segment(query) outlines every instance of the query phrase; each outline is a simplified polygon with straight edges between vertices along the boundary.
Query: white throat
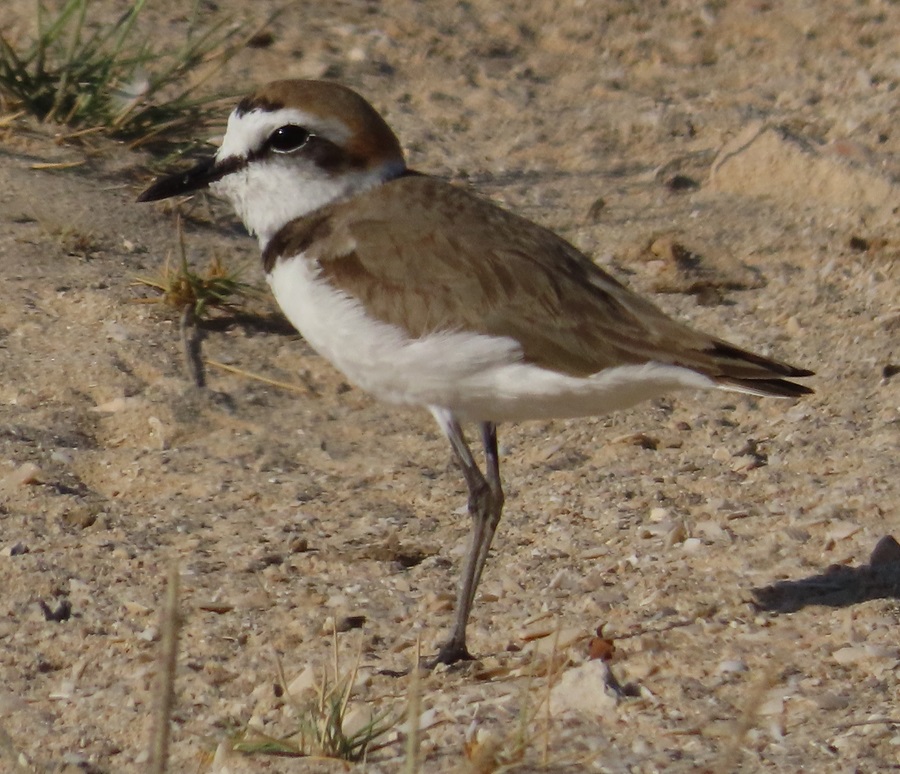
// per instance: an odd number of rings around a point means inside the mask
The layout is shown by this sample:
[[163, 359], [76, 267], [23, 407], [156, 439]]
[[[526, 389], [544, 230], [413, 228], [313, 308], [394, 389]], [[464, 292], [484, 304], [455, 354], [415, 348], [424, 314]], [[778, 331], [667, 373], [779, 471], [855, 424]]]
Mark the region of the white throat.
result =
[[233, 158], [249, 159], [248, 163], [209, 186], [214, 193], [229, 200], [249, 232], [257, 237], [263, 250], [275, 234], [288, 223], [334, 201], [349, 198], [403, 173], [406, 165], [402, 158], [393, 159], [375, 167], [331, 173], [320, 168], [311, 160], [277, 155], [254, 159], [253, 151], [261, 147], [268, 134], [283, 123], [296, 123], [328, 137], [339, 144], [348, 137], [347, 129], [333, 119], [327, 121], [295, 108], [286, 108], [273, 112], [257, 109], [243, 114], [236, 110], [230, 117], [223, 142], [216, 155], [217, 164]]
[[403, 165], [390, 164], [373, 169], [327, 177], [316, 167], [305, 170], [293, 165], [289, 166], [276, 160], [255, 162], [211, 185], [212, 192], [229, 200], [249, 232], [257, 237], [263, 250], [273, 236], [288, 223], [306, 215], [334, 201], [345, 199], [374, 187], [403, 172]]

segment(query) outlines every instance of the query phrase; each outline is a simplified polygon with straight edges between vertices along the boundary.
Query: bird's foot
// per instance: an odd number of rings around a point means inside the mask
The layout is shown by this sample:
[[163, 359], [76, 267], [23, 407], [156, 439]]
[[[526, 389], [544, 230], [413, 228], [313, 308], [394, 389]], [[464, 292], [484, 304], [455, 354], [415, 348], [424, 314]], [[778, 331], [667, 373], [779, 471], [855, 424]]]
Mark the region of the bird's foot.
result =
[[439, 664], [451, 665], [461, 661], [471, 661], [475, 659], [469, 652], [464, 642], [458, 643], [451, 641], [441, 647], [436, 657], [431, 661], [425, 664], [430, 670]]

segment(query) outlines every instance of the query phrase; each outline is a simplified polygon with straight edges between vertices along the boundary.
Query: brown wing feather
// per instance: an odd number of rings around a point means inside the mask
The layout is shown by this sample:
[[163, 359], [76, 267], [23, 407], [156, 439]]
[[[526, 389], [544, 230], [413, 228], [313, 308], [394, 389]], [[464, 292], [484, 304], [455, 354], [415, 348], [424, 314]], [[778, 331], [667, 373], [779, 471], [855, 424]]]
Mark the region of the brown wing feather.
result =
[[777, 377], [808, 376], [811, 372], [747, 352], [678, 323], [616, 281], [563, 239], [544, 228], [476, 198], [464, 190], [425, 176], [409, 175], [354, 198], [351, 204], [338, 202], [286, 227], [269, 245], [263, 257], [268, 270], [280, 256], [292, 256], [305, 251], [308, 260], [316, 260], [330, 281], [365, 304], [375, 318], [404, 328], [415, 338], [440, 330], [464, 330], [518, 339], [526, 361], [570, 375], [586, 376], [613, 366], [654, 361], [689, 367], [723, 383], [765, 394], [798, 395], [812, 390]]

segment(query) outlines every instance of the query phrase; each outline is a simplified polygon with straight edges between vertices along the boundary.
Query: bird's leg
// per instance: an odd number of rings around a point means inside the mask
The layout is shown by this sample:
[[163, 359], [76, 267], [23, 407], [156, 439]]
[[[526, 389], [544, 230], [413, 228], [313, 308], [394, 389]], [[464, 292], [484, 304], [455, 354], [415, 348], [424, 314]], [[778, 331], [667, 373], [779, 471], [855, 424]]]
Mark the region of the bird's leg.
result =
[[502, 510], [503, 497], [499, 479], [499, 463], [497, 454], [496, 429], [493, 423], [481, 423], [481, 431], [485, 449], [488, 478], [481, 472], [466, 442], [459, 424], [451, 413], [438, 409], [431, 409], [448, 438], [463, 471], [469, 492], [468, 507], [472, 522], [470, 541], [465, 558], [458, 591], [455, 622], [450, 638], [440, 650], [434, 662], [448, 664], [472, 658], [466, 646], [466, 627], [473, 604], [475, 594]]
[[479, 427], [481, 434], [486, 464], [486, 483], [490, 491], [490, 497], [485, 504], [486, 508], [484, 513], [475, 514], [472, 510], [470, 486], [470, 513], [475, 521], [481, 520], [485, 522], [483, 538], [479, 544], [475, 565], [475, 572], [468, 603], [470, 610], [474, 600], [475, 592], [479, 584], [493, 538], [500, 520], [504, 503], [504, 495], [500, 479], [496, 424], [490, 422], [482, 422]]
[[499, 471], [499, 461], [496, 423], [491, 422], [480, 423], [480, 428], [486, 463], [486, 479], [496, 500], [500, 503], [499, 507], [502, 511], [504, 499]]

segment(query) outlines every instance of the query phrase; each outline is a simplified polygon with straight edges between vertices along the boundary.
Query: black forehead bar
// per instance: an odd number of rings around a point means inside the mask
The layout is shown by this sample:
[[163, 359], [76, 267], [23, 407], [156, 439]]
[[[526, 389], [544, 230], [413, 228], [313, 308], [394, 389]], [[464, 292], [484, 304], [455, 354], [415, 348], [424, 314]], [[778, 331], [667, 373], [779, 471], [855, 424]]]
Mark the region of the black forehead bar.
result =
[[258, 96], [249, 96], [242, 99], [238, 104], [234, 112], [241, 116], [254, 110], [272, 111], [279, 110], [285, 107], [284, 103], [280, 101]]

